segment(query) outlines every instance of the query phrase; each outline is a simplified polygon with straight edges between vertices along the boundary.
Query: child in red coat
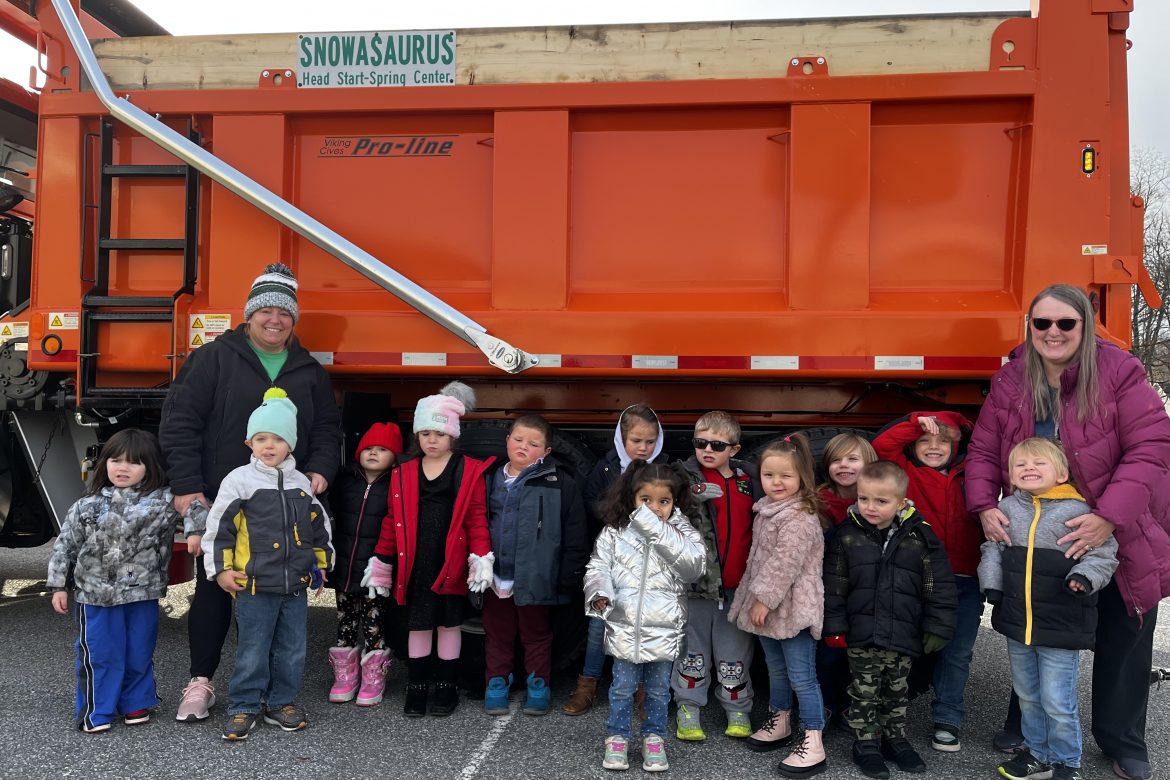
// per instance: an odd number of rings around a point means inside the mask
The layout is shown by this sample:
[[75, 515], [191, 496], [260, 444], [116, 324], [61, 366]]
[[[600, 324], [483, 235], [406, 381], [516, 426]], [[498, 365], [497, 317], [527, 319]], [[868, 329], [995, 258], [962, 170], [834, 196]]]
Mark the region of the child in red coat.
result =
[[[469, 589], [480, 594], [492, 581], [493, 562], [486, 512], [484, 472], [490, 463], [454, 453], [453, 446], [459, 435], [459, 418], [474, 406], [474, 392], [461, 382], [451, 382], [436, 395], [421, 399], [416, 406], [413, 428], [416, 438], [411, 450], [418, 456], [392, 471], [388, 512], [363, 584], [387, 596], [392, 587], [397, 603], [406, 607], [409, 636], [404, 714], [415, 718], [428, 713], [428, 685], [434, 669], [434, 696], [430, 703], [430, 715], [451, 715], [459, 701], [455, 680], [461, 647], [461, 627]], [[437, 662], [431, 663], [433, 636], [437, 633]]]
[[927, 655], [918, 660], [910, 679], [929, 677], [934, 687], [933, 713], [934, 725], [933, 748], [947, 753], [960, 750], [960, 729], [965, 711], [964, 692], [970, 670], [972, 651], [978, 631], [984, 602], [976, 577], [983, 537], [980, 522], [967, 511], [964, 495], [964, 466], [967, 444], [974, 425], [962, 415], [954, 412], [916, 412], [887, 426], [872, 442], [878, 456], [898, 463], [910, 477], [907, 496], [929, 521], [931, 529], [941, 541], [954, 571], [958, 596], [958, 617], [954, 636], [939, 653]]

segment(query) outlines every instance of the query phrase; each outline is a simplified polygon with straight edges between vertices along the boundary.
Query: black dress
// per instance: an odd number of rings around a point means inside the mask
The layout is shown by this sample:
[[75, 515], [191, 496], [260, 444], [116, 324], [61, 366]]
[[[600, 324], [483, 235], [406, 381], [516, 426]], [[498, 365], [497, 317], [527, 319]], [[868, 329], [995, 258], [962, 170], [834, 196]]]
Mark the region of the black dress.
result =
[[433, 480], [427, 478], [420, 462], [419, 470], [419, 498], [415, 556], [407, 591], [408, 629], [412, 631], [459, 626], [463, 621], [466, 596], [441, 595], [431, 590], [444, 566], [446, 541], [452, 520], [462, 462], [462, 456], [452, 455], [442, 473]]

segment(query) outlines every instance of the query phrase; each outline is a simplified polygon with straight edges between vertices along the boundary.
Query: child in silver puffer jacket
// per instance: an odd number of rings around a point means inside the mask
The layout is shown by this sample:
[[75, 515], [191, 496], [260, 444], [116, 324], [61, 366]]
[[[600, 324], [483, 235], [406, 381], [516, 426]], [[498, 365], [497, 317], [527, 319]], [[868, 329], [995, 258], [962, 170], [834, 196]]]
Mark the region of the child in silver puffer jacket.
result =
[[642, 725], [644, 770], [665, 771], [668, 767], [664, 746], [671, 672], [681, 647], [686, 619], [686, 586], [703, 575], [706, 553], [701, 539], [686, 517], [696, 511], [687, 475], [679, 465], [667, 466], [634, 460], [607, 493], [601, 506], [605, 527], [598, 538], [584, 580], [587, 614], [605, 619], [605, 647], [614, 660], [604, 768], [623, 770], [628, 768], [627, 752], [634, 696], [639, 684], [644, 684], [646, 717]]

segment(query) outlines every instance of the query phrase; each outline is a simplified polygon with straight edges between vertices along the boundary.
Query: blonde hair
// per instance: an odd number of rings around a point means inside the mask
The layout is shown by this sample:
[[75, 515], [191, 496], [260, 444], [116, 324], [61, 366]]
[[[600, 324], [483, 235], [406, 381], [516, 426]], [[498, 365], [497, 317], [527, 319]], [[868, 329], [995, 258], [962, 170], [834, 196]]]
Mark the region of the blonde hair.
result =
[[818, 490], [827, 490], [836, 494], [836, 485], [829, 476], [828, 471], [831, 463], [854, 450], [858, 450], [864, 465], [878, 460], [877, 454], [869, 440], [859, 434], [853, 433], [840, 433], [835, 436], [826, 444], [822, 457], [822, 467], [826, 477], [826, 481], [818, 486]]
[[1013, 447], [1008, 456], [1009, 467], [1017, 458], [1026, 456], [1047, 458], [1060, 471], [1064, 473], [1067, 477], [1069, 473], [1069, 463], [1067, 457], [1060, 444], [1051, 439], [1040, 437], [1030, 437], [1022, 441]]
[[909, 478], [905, 471], [895, 462], [888, 460], [878, 460], [874, 462], [864, 465], [859, 474], [859, 480], [863, 479], [879, 481], [890, 481], [894, 486], [900, 497], [905, 499], [909, 484]]
[[800, 482], [798, 495], [802, 500], [805, 511], [820, 516], [823, 507], [815, 484], [814, 463], [810, 445], [806, 436], [798, 432], [770, 441], [760, 453], [758, 461], [761, 468], [768, 457], [781, 456], [790, 458], [795, 466]]
[[1042, 290], [1033, 299], [1028, 309], [1029, 329], [1025, 342], [1026, 370], [1032, 393], [1034, 420], [1041, 421], [1053, 416], [1059, 424], [1060, 406], [1053, 408], [1048, 382], [1043, 360], [1033, 344], [1031, 322], [1033, 310], [1042, 299], [1050, 298], [1073, 308], [1081, 320], [1082, 332], [1081, 342], [1073, 362], [1080, 364], [1076, 385], [1077, 419], [1082, 423], [1099, 413], [1099, 394], [1098, 371], [1096, 356], [1097, 348], [1094, 326], [1095, 315], [1092, 303], [1086, 293], [1078, 287], [1066, 284], [1056, 284]]
[[712, 411], [703, 415], [695, 422], [694, 429], [695, 434], [703, 430], [708, 430], [726, 435], [730, 444], [735, 445], [740, 443], [742, 433], [740, 424], [735, 417], [725, 411]]

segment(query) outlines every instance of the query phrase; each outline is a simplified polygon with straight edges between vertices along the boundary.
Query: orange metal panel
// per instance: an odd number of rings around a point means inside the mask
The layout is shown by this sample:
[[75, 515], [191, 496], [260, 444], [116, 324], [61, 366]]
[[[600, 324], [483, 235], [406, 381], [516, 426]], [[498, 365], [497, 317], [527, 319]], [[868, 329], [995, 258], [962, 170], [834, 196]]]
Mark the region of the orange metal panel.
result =
[[846, 104], [800, 105], [792, 107], [792, 132], [789, 145], [792, 170], [789, 185], [789, 304], [794, 311], [856, 309], [865, 308], [869, 302], [870, 276], [870, 106], [867, 102]]
[[[782, 308], [784, 297], [784, 228], [786, 163], [784, 145], [773, 140], [787, 129], [787, 112], [777, 110], [729, 109], [720, 111], [692, 111], [581, 113], [573, 118], [570, 278], [572, 309], [584, 312], [629, 311], [632, 317], [621, 324], [635, 327], [633, 319], [646, 312], [729, 308]], [[721, 303], [713, 296], [736, 296]]]
[[[210, 191], [209, 232], [199, 273], [207, 297], [206, 304], [211, 311], [242, 311], [247, 292], [253, 280], [269, 262], [288, 261], [289, 231], [254, 207], [218, 185], [207, 184]], [[216, 155], [271, 190], [285, 197], [290, 196], [290, 178], [293, 157], [289, 154], [288, 119], [281, 115], [219, 116], [213, 122], [211, 148]]]
[[567, 111], [539, 111], [535, 112], [498, 112], [495, 117], [495, 132], [492, 144], [495, 156], [493, 189], [492, 306], [497, 309], [540, 310], [563, 309], [567, 303], [570, 168], [569, 145], [569, 115]]

